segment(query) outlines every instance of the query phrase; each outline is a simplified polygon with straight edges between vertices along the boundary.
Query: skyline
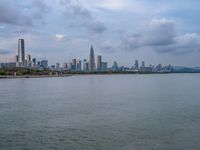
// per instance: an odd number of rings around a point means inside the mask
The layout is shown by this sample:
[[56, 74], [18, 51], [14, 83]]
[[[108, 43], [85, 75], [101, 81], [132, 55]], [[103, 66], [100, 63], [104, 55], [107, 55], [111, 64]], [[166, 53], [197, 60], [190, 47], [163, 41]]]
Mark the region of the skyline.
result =
[[180, 3], [177, 1], [153, 1], [149, 2], [145, 0], [140, 1], [118, 0], [100, 1], [102, 2], [87, 0], [83, 1], [57, 0], [44, 1], [32, 0], [28, 1], [22, 0], [11, 1], [0, 0], [0, 60], [6, 60], [13, 59], [17, 49], [16, 42], [18, 38], [23, 38], [27, 40], [26, 49], [27, 52], [40, 59], [48, 59], [51, 64], [58, 62], [65, 62], [80, 55], [80, 59], [88, 58], [88, 48], [91, 44], [95, 45], [95, 56], [103, 55], [105, 60], [110, 64], [117, 60], [120, 65], [131, 66], [135, 60], [144, 60], [150, 64], [169, 64], [183, 66], [200, 66], [200, 30], [198, 27], [200, 23], [198, 19], [200, 14], [198, 7], [200, 2], [194, 0], [189, 2], [185, 0]]

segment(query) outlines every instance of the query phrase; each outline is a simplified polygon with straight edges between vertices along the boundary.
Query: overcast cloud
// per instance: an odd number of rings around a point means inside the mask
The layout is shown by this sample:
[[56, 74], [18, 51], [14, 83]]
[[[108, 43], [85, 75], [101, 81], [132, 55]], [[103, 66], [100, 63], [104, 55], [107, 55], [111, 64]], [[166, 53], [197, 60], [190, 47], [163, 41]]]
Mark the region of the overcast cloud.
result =
[[5, 60], [10, 61], [17, 52], [17, 38], [24, 38], [26, 43], [26, 50], [34, 56], [40, 59], [49, 59], [50, 63], [70, 61], [74, 57], [82, 59], [88, 58], [90, 45], [94, 45], [95, 50], [95, 54], [101, 54], [104, 60], [110, 63], [116, 59], [122, 65], [133, 65], [134, 59], [144, 60], [148, 63], [161, 63], [177, 65], [196, 66], [200, 66], [200, 19], [200, 11], [198, 6], [200, 6], [200, 1], [196, 0], [192, 0], [189, 2], [186, 0], [181, 1], [181, 5], [179, 5], [180, 1], [176, 0], [172, 1], [162, 0], [163, 1], [154, 0], [150, 1], [144, 0], [90, 0], [17, 0], [0, 0], [0, 62]]

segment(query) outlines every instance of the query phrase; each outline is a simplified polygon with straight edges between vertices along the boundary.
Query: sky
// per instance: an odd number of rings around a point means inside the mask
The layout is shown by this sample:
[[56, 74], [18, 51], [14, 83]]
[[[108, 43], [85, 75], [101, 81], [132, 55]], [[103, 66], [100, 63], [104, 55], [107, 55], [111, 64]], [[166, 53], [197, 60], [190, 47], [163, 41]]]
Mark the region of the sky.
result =
[[144, 60], [148, 64], [162, 64], [166, 65], [170, 64], [176, 66], [200, 66], [200, 0], [120, 0], [0, 0], [0, 62], [12, 61], [17, 52], [17, 40], [24, 37], [26, 52], [39, 59], [48, 59], [50, 64], [58, 62], [62, 63], [71, 61], [71, 59], [76, 58], [82, 60], [89, 57], [89, 51], [92, 44], [94, 47], [95, 55], [102, 55], [103, 61], [107, 61], [111, 66], [113, 61], [117, 61], [119, 65], [123, 65], [132, 66], [137, 58], [140, 62]]

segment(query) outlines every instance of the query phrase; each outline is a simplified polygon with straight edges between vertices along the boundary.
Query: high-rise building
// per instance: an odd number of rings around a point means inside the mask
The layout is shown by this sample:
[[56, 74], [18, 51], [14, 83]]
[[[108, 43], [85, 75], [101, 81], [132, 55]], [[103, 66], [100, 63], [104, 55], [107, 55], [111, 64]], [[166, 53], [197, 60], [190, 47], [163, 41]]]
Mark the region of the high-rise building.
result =
[[104, 72], [108, 71], [107, 62], [102, 62], [102, 71]]
[[60, 63], [56, 63], [56, 69], [60, 69]]
[[29, 69], [32, 65], [31, 56], [32, 55], [28, 54], [26, 56], [26, 67], [29, 67]]
[[112, 67], [112, 71], [118, 71], [118, 65], [116, 61], [115, 60]]
[[68, 69], [68, 65], [69, 64], [65, 63], [63, 65], [63, 70], [67, 70]]
[[33, 58], [32, 61], [33, 65], [32, 63], [32, 67], [36, 68], [37, 66], [37, 62], [36, 58]]
[[37, 61], [37, 68], [40, 68], [41, 66], [41, 62], [39, 61]]
[[86, 72], [90, 71], [89, 70], [89, 64], [85, 58], [84, 60], [83, 70]]
[[77, 63], [76, 71], [77, 69], [77, 71], [81, 71], [82, 69], [82, 64], [80, 59]]
[[97, 71], [100, 72], [102, 71], [102, 57], [101, 56], [97, 56]]
[[24, 66], [25, 64], [25, 44], [24, 39], [18, 39], [18, 61], [21, 66]]
[[139, 68], [139, 61], [137, 60], [135, 60], [135, 62], [134, 66], [135, 70], [138, 70]]
[[19, 61], [18, 56], [17, 54], [15, 57], [15, 62], [17, 63]]
[[76, 59], [72, 59], [71, 70], [76, 71], [77, 67], [77, 60]]
[[96, 69], [95, 64], [94, 51], [93, 46], [91, 46], [89, 60], [89, 71], [91, 72], [95, 72]]
[[142, 61], [142, 68], [145, 68], [145, 63], [146, 62]]
[[41, 63], [41, 67], [45, 69], [49, 68], [48, 67], [48, 60], [42, 60]]

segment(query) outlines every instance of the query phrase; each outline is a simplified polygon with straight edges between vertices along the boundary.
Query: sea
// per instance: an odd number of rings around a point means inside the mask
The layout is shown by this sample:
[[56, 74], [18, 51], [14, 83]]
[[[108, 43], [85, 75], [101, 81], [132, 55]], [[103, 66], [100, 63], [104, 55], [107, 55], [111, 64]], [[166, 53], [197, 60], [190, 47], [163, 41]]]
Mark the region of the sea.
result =
[[42, 78], [0, 79], [0, 150], [200, 150], [200, 74], [160, 74], [132, 75], [128, 75], [76, 75], [68, 77]]

